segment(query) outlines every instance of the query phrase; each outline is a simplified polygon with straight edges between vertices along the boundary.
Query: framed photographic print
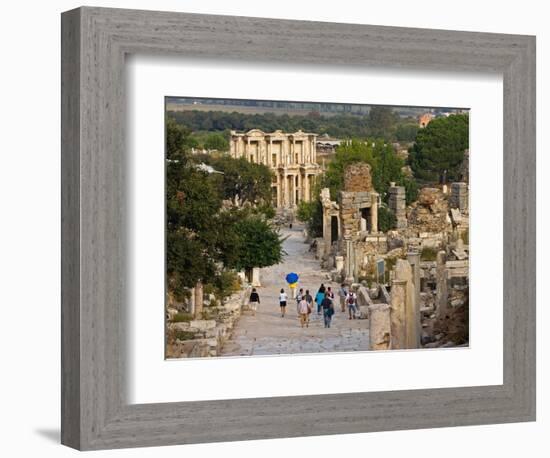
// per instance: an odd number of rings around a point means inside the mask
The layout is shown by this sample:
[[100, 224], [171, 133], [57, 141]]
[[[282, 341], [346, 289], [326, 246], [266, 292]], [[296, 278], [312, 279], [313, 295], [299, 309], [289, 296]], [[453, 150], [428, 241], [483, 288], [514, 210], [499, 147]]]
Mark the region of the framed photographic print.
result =
[[62, 14], [62, 443], [83, 450], [528, 421], [535, 417], [535, 38], [524, 36], [82, 7]]

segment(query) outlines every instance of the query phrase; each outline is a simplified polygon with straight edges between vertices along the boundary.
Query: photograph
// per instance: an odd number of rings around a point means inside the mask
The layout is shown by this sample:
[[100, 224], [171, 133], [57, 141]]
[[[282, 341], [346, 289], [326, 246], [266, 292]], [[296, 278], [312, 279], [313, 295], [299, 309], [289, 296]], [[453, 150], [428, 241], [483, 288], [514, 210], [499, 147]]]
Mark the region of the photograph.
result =
[[253, 100], [166, 96], [165, 101], [165, 359], [283, 355], [381, 350], [433, 349], [469, 346], [469, 109], [453, 107], [421, 107], [293, 101]]

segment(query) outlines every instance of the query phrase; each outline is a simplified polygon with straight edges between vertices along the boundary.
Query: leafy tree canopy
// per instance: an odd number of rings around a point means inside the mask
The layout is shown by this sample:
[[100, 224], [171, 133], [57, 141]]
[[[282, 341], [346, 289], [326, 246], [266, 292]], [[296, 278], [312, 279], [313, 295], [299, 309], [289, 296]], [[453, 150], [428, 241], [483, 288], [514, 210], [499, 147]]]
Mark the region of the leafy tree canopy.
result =
[[215, 150], [224, 152], [229, 150], [229, 143], [223, 134], [219, 133], [209, 133], [204, 143], [204, 148], [208, 150]]
[[[227, 142], [230, 130], [246, 131], [255, 128], [270, 132], [278, 129], [288, 132], [294, 132], [300, 129], [316, 133], [320, 135], [326, 134], [341, 139], [377, 137], [392, 141], [397, 140], [397, 131], [402, 124], [411, 125], [411, 119], [399, 117], [390, 107], [372, 107], [368, 115], [363, 114], [341, 113], [330, 115], [325, 115], [318, 112], [311, 112], [305, 115], [298, 114], [294, 115], [269, 113], [252, 113], [191, 110], [187, 111], [169, 112], [169, 116], [174, 119], [177, 123], [190, 129], [206, 149], [227, 150], [219, 147], [209, 148], [209, 133], [220, 133]], [[407, 136], [401, 129], [399, 134], [406, 137], [403, 141], [411, 141], [415, 139], [409, 131]]]
[[[189, 154], [191, 132], [168, 119], [166, 125], [166, 210], [166, 231], [168, 288], [178, 297], [184, 296], [186, 288], [192, 287], [199, 281], [216, 285], [224, 278], [224, 270], [267, 266], [280, 262], [282, 255], [282, 243], [277, 233], [265, 220], [261, 210], [270, 197], [271, 173], [267, 167], [251, 164], [226, 157], [213, 160], [212, 166], [224, 170], [224, 175], [207, 173], [196, 167], [202, 162], [200, 157]], [[244, 207], [225, 207], [222, 200], [232, 196], [235, 191], [241, 198], [254, 205]]]
[[466, 113], [433, 119], [426, 127], [418, 131], [415, 143], [410, 151], [409, 160], [412, 169], [416, 177], [428, 181], [438, 181], [445, 173], [448, 180], [457, 180], [460, 175], [460, 166], [463, 160], [465, 151], [469, 146], [469, 117]]
[[271, 227], [268, 222], [264, 219], [256, 215], [252, 215], [247, 218], [240, 220], [236, 225], [236, 232], [239, 234], [240, 242], [238, 253], [238, 257], [233, 267], [237, 269], [249, 269], [253, 267], [265, 267], [280, 263], [283, 255], [282, 245], [283, 241], [276, 230]]

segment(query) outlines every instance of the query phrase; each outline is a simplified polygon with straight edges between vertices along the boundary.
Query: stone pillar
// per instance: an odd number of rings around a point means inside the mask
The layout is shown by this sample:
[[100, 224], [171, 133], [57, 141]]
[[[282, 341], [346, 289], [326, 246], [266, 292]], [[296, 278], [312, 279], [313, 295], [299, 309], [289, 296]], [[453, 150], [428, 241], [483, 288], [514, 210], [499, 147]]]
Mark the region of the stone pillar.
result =
[[293, 174], [291, 175], [290, 176], [290, 181], [289, 200], [289, 205], [292, 206], [295, 204], [295, 175]]
[[390, 347], [391, 333], [390, 306], [387, 304], [376, 304], [368, 306], [369, 318], [369, 332], [370, 350], [388, 350]]
[[196, 285], [194, 289], [195, 291], [195, 310], [194, 317], [198, 317], [202, 314], [203, 306], [203, 286], [201, 282], [199, 281]]
[[420, 342], [419, 325], [420, 315], [416, 298], [413, 277], [413, 272], [411, 266], [407, 260], [398, 259], [394, 271], [394, 279], [399, 280], [403, 280], [407, 282], [406, 289], [406, 314], [407, 336], [407, 344], [406, 348], [420, 348]]
[[195, 314], [195, 288], [191, 288], [189, 289], [190, 295], [188, 305], [188, 311], [194, 318]]
[[353, 247], [353, 241], [349, 240], [345, 240], [346, 246], [345, 269], [346, 276], [345, 281], [346, 283], [350, 284], [355, 282], [355, 253]]
[[448, 302], [447, 276], [446, 263], [446, 255], [445, 251], [439, 251], [437, 255], [436, 262], [436, 313], [439, 318], [443, 318], [447, 314]]
[[253, 267], [252, 270], [252, 278], [251, 285], [255, 287], [259, 287], [261, 286], [260, 279], [260, 268], [258, 267]]
[[451, 184], [451, 189], [450, 204], [451, 208], [458, 208], [461, 212], [468, 211], [468, 184], [461, 182], [456, 182]]
[[277, 208], [280, 208], [281, 206], [281, 184], [280, 175], [277, 170], [276, 174], [277, 182], [277, 195], [276, 204]]
[[418, 336], [421, 336], [421, 327], [420, 304], [420, 290], [421, 292], [420, 283], [420, 254], [417, 252], [408, 252], [407, 255], [407, 259], [410, 264], [412, 268], [414, 289], [415, 297], [415, 301], [417, 317], [416, 323]]
[[391, 338], [390, 345], [391, 349], [403, 349], [407, 348], [407, 325], [406, 321], [407, 315], [406, 304], [407, 306], [406, 298], [407, 282], [404, 280], [399, 280], [395, 279], [392, 281], [391, 294], [391, 309], [390, 313], [391, 329]]
[[288, 195], [289, 191], [288, 186], [288, 178], [287, 173], [285, 168], [283, 175], [283, 192], [282, 201], [283, 207], [285, 207], [289, 204]]
[[378, 194], [374, 192], [372, 193], [371, 194], [371, 233], [377, 233], [378, 231]]
[[405, 228], [407, 227], [406, 209], [406, 199], [405, 188], [402, 186], [395, 186], [395, 183], [392, 182], [388, 190], [389, 195], [388, 204], [389, 207], [396, 216], [396, 224], [398, 229]]
[[309, 202], [310, 200], [310, 191], [309, 180], [309, 176], [306, 171], [305, 175], [304, 192], [304, 198], [305, 202]]

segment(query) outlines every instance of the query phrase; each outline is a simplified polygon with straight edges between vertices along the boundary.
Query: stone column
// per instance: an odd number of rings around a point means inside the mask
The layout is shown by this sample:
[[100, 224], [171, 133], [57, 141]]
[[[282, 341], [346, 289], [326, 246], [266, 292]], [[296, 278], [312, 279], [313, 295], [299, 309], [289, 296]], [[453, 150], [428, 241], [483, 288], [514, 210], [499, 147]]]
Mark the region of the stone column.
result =
[[395, 186], [395, 183], [392, 182], [388, 190], [389, 195], [388, 204], [389, 208], [395, 214], [397, 222], [397, 228], [399, 229], [407, 227], [406, 209], [406, 197], [405, 188], [402, 186]]
[[420, 254], [417, 252], [407, 252], [407, 258], [412, 268], [414, 289], [415, 295], [415, 304], [416, 308], [415, 312], [417, 317], [416, 323], [418, 336], [421, 336], [421, 328], [420, 305]]
[[293, 192], [296, 186], [296, 182], [294, 179], [294, 174], [293, 174], [291, 175], [290, 176], [290, 184], [288, 194], [289, 200], [288, 198], [288, 203], [291, 208], [294, 204], [294, 197], [297, 195]]
[[388, 350], [390, 347], [391, 333], [390, 306], [387, 304], [376, 304], [368, 306], [369, 318], [369, 332], [370, 350]]
[[449, 200], [451, 208], [458, 208], [462, 212], [468, 211], [468, 184], [461, 182], [456, 182], [451, 184], [451, 195]]
[[188, 311], [194, 318], [195, 314], [195, 288], [191, 288], [189, 289], [190, 295], [188, 305]]
[[346, 252], [345, 265], [346, 263], [345, 271], [346, 275], [345, 282], [350, 284], [355, 282], [355, 262], [353, 245], [353, 241], [349, 240], [346, 240]]
[[447, 275], [446, 264], [446, 255], [445, 251], [439, 251], [436, 260], [436, 313], [439, 318], [444, 318], [447, 313], [448, 303]]
[[391, 309], [390, 313], [391, 329], [391, 340], [390, 345], [391, 349], [403, 349], [407, 348], [407, 323], [406, 296], [407, 282], [404, 280], [399, 280], [395, 279], [392, 281], [391, 294]]
[[280, 174], [277, 170], [276, 172], [277, 184], [277, 195], [276, 204], [277, 208], [280, 208], [281, 206], [281, 185]]
[[285, 208], [288, 204], [288, 191], [289, 193], [288, 184], [288, 178], [286, 170], [286, 168], [283, 173], [283, 185], [282, 204]]
[[194, 317], [200, 317], [202, 313], [203, 307], [203, 286], [201, 282], [199, 280], [195, 286], [194, 291], [195, 289], [195, 310]]
[[305, 202], [309, 202], [310, 200], [310, 191], [309, 176], [306, 171], [305, 176], [305, 187], [304, 198]]
[[371, 232], [373, 233], [377, 233], [378, 231], [378, 194], [373, 192], [371, 195]]
[[407, 282], [406, 289], [406, 314], [407, 336], [407, 344], [406, 348], [420, 348], [420, 342], [419, 325], [416, 323], [420, 320], [420, 316], [416, 302], [416, 298], [413, 279], [413, 272], [411, 266], [407, 260], [398, 259], [394, 271], [394, 279], [399, 280], [403, 280]]
[[253, 267], [252, 270], [252, 278], [251, 285], [255, 287], [259, 287], [261, 286], [260, 279], [260, 268], [258, 267]]

